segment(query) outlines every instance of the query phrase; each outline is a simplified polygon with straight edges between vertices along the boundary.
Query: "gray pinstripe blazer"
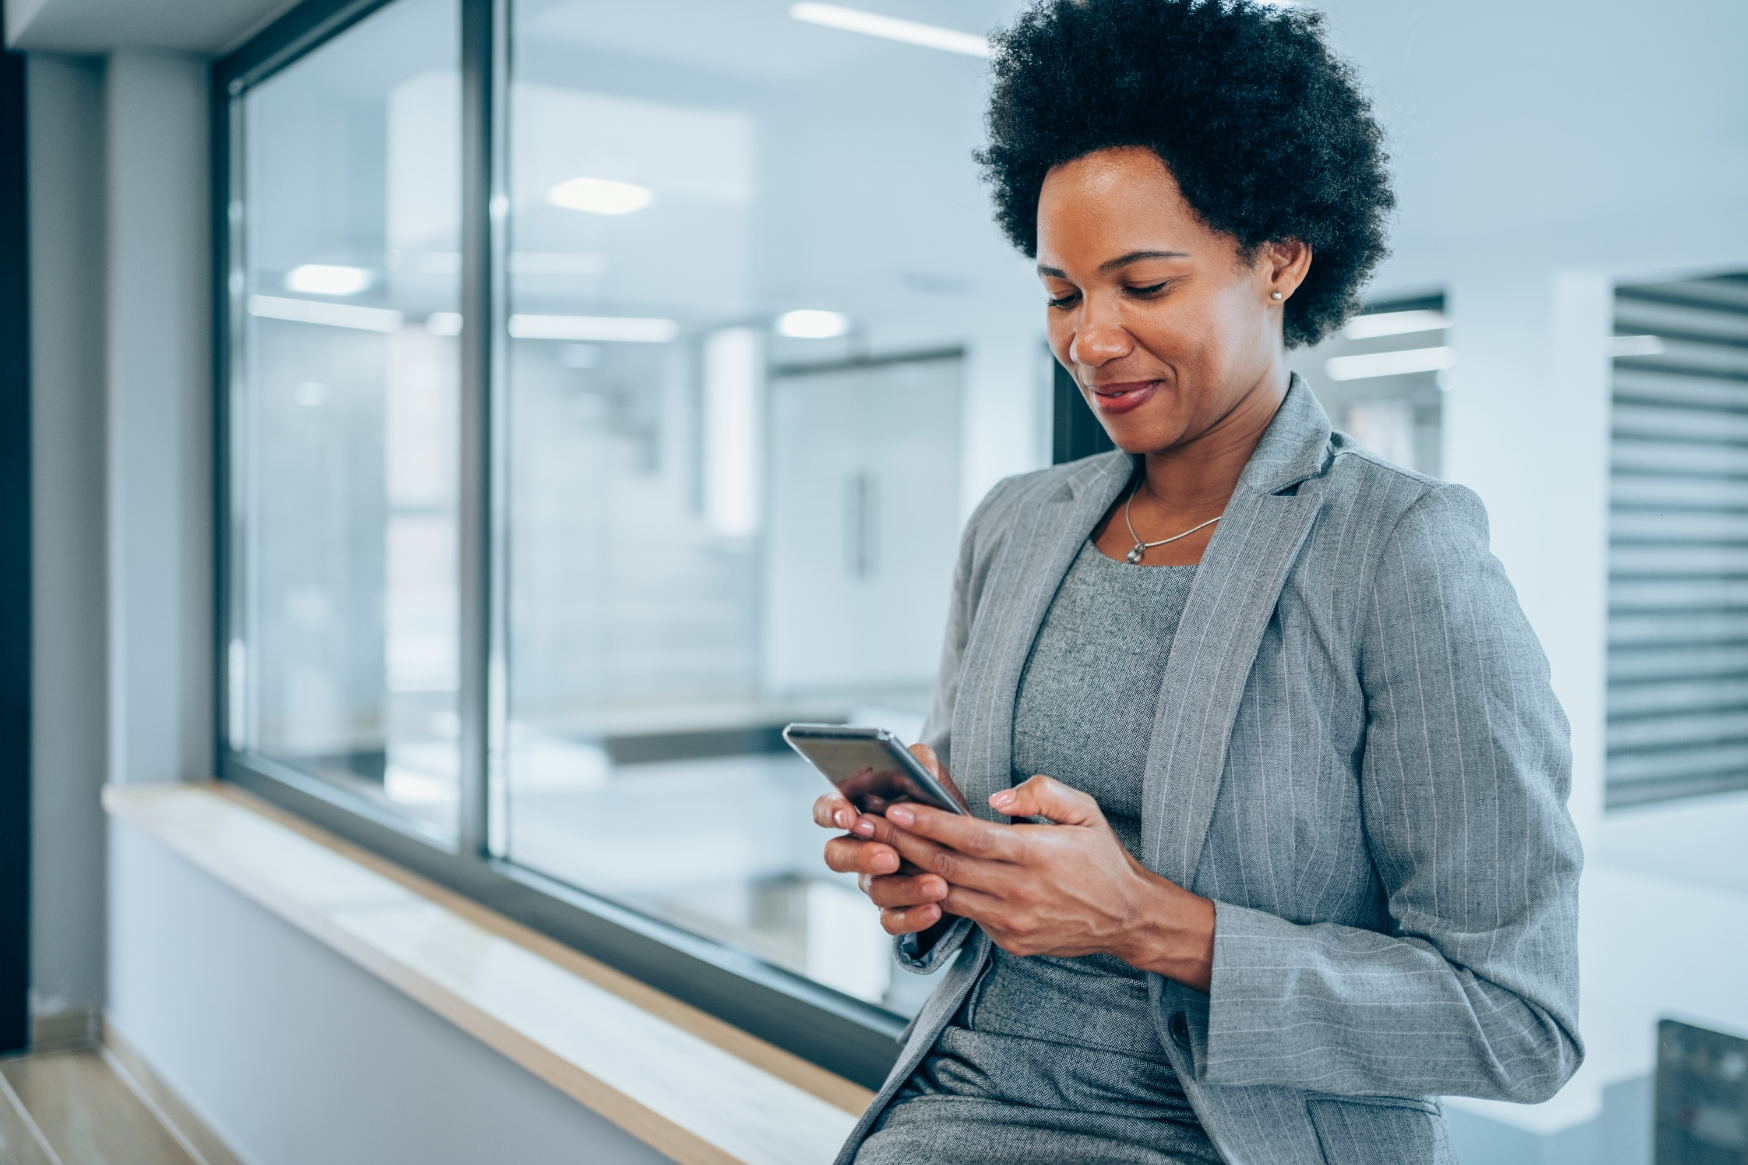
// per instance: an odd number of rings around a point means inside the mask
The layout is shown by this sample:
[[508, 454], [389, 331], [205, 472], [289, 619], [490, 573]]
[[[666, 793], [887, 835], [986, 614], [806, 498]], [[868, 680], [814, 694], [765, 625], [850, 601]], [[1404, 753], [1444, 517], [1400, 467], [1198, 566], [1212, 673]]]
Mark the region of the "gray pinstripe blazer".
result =
[[[1581, 849], [1565, 806], [1571, 773], [1567, 722], [1549, 687], [1546, 659], [1489, 544], [1485, 511], [1472, 492], [1388, 465], [1337, 432], [1298, 376], [1249, 463], [1204, 556], [1168, 659], [1144, 778], [1143, 863], [1218, 905], [1211, 996], [1152, 976], [1155, 1026], [1205, 1128], [1228, 1162], [1261, 1165], [1454, 1163], [1437, 1094], [1533, 1102], [1552, 1096], [1580, 1064], [1576, 930]], [[964, 535], [942, 667], [925, 739], [943, 756], [976, 813], [990, 818], [986, 796], [1011, 782], [1012, 720], [1020, 675], [1047, 608], [1080, 546], [1132, 476], [1133, 459], [1119, 451], [1000, 482], [977, 509]], [[912, 1026], [900, 1061], [838, 1158], [847, 1164], [886, 1104], [934, 1043], [989, 957], [988, 937], [961, 919], [913, 966], [924, 973], [961, 953]]]

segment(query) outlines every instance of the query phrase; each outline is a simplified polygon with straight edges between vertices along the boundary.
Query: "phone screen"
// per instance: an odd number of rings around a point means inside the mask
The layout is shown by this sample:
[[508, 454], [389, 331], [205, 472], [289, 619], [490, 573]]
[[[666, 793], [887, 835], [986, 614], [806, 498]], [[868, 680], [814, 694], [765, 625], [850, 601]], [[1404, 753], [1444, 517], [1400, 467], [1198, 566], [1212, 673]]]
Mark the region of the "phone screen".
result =
[[958, 814], [965, 811], [890, 734], [877, 734], [877, 730], [838, 728], [794, 725], [784, 734], [789, 743], [821, 772], [862, 814], [883, 815], [887, 805], [911, 801]]

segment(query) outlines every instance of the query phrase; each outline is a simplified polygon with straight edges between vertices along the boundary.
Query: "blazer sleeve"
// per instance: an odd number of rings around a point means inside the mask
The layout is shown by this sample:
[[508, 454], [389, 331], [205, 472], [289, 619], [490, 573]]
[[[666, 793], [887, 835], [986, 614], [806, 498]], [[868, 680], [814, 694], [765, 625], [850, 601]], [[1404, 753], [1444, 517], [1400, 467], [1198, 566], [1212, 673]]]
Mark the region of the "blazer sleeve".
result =
[[[991, 554], [980, 533], [992, 508], [1018, 478], [1006, 478], [996, 484], [974, 510], [962, 535], [940, 664], [929, 713], [923, 725], [921, 740], [932, 748], [948, 772], [952, 772], [951, 730], [965, 654], [976, 613], [983, 574]], [[894, 938], [895, 957], [900, 966], [917, 974], [929, 974], [941, 969], [962, 944], [973, 926], [967, 919], [949, 915], [929, 931]]]
[[1299, 925], [1259, 910], [1218, 904], [1207, 1030], [1193, 1050], [1197, 1077], [1217, 1085], [1274, 1085], [1338, 1094], [1444, 1094], [1533, 1103], [1552, 1097], [1579, 1066], [1577, 919], [1581, 848], [1566, 807], [1570, 784], [1569, 726], [1550, 686], [1548, 664], [1499, 562], [1489, 553], [1486, 512], [1471, 490], [1446, 484], [1423, 495], [1404, 513], [1381, 556], [1364, 609], [1359, 673], [1368, 711], [1360, 776], [1364, 829], [1391, 923], [1386, 933], [1331, 924]]

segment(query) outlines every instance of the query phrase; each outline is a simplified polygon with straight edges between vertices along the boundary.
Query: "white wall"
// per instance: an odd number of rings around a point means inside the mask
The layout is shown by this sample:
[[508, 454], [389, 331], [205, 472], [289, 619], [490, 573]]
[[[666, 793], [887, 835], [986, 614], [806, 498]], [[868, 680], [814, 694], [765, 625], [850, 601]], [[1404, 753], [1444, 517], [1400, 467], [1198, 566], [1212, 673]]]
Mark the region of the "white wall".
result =
[[1748, 822], [1748, 797], [1707, 798], [1647, 814], [1604, 814], [1608, 426], [1610, 385], [1603, 339], [1612, 329], [1612, 289], [1618, 283], [1748, 267], [1748, 133], [1730, 54], [1748, 32], [1748, 8], [1721, 0], [1687, 0], [1658, 8], [1627, 4], [1522, 6], [1487, 0], [1464, 6], [1336, 0], [1330, 6], [1338, 44], [1357, 59], [1394, 139], [1402, 202], [1393, 257], [1379, 274], [1380, 291], [1444, 286], [1450, 297], [1458, 362], [1445, 410], [1444, 474], [1477, 490], [1491, 511], [1493, 542], [1549, 655], [1555, 688], [1573, 724], [1573, 812], [1588, 853], [1581, 912], [1583, 1069], [1557, 1098], [1536, 1107], [1457, 1101], [1458, 1106], [1531, 1132], [1554, 1135], [1597, 1117], [1605, 1090], [1653, 1070], [1655, 1019], [1670, 1014], [1724, 1030], [1748, 1030], [1748, 994], [1738, 986], [1748, 948], [1748, 844], [1710, 821]]
[[473, 1165], [508, 1161], [521, 1165], [663, 1165], [667, 1158], [337, 954], [210, 877], [131, 824], [114, 820], [111, 829], [110, 1023], [248, 1165]]
[[212, 495], [210, 230], [205, 61], [189, 56], [129, 51], [110, 55], [106, 83], [108, 216], [107, 355], [108, 383], [109, 779], [117, 784], [209, 778], [212, 774]]
[[31, 280], [33, 644], [32, 1004], [37, 1015], [95, 1006], [103, 1001], [104, 822], [98, 798], [105, 772], [105, 629], [102, 69], [98, 63], [38, 54], [27, 60]]

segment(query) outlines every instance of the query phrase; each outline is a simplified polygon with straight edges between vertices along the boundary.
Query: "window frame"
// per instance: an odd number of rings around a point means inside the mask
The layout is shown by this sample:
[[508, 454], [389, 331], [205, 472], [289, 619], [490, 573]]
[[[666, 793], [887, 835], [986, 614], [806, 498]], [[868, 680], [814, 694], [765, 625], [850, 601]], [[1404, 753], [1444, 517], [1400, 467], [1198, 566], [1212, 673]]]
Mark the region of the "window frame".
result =
[[241, 261], [248, 206], [244, 178], [244, 101], [251, 89], [396, 0], [305, 0], [211, 66], [210, 107], [212, 178], [215, 622], [213, 708], [218, 776], [337, 835], [798, 1056], [870, 1088], [879, 1088], [897, 1057], [904, 1020], [889, 1011], [505, 859], [492, 825], [503, 820], [503, 777], [493, 769], [494, 747], [505, 738], [502, 653], [506, 628], [502, 456], [507, 256], [504, 194], [510, 0], [461, 0], [462, 158], [461, 314], [491, 326], [468, 326], [461, 335], [460, 566], [460, 782], [456, 837], [448, 838], [276, 761], [230, 748], [229, 645], [239, 631], [231, 591], [244, 569], [232, 506], [232, 398], [247, 387], [240, 362], [245, 282]]

